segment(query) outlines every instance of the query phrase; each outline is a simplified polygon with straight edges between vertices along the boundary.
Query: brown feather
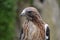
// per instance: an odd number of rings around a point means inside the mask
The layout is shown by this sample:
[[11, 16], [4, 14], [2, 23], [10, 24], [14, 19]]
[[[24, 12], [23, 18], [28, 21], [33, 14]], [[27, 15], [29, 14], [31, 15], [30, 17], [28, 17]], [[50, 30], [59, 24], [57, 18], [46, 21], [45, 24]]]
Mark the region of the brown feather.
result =
[[41, 17], [38, 11], [34, 8], [29, 8], [33, 10], [30, 11], [34, 11], [32, 13], [33, 16], [28, 15], [33, 18], [32, 19], [32, 20], [29, 21], [28, 18], [23, 25], [23, 27], [24, 39], [22, 40], [45, 40], [45, 31], [44, 27], [45, 23], [43, 22]]

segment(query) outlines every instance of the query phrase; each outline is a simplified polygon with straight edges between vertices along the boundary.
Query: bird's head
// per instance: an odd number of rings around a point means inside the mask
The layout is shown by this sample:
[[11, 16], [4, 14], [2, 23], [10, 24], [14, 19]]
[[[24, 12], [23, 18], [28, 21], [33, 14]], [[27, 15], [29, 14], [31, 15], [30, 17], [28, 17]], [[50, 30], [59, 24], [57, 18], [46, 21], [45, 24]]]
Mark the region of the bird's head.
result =
[[28, 7], [26, 8], [22, 11], [20, 15], [23, 16], [24, 16], [29, 20], [33, 20], [34, 18], [38, 18], [36, 17], [40, 15], [36, 8], [32, 7]]

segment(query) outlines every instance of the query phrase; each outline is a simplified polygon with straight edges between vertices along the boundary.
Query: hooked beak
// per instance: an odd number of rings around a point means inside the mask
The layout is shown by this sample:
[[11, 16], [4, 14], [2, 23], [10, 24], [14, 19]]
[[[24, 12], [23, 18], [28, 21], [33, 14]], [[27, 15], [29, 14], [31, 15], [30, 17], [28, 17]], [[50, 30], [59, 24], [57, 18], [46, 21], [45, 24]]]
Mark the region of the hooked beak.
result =
[[20, 16], [25, 16], [25, 13], [21, 13]]
[[27, 11], [23, 10], [20, 15], [21, 16], [25, 16], [26, 12]]

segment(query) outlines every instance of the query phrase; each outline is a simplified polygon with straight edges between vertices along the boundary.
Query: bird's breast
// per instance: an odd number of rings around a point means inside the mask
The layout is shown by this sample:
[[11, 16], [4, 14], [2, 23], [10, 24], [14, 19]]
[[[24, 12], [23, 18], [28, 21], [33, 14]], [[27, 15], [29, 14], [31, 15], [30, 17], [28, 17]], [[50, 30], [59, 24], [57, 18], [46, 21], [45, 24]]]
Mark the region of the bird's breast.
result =
[[28, 25], [29, 33], [33, 34], [32, 35], [37, 31], [37, 27], [36, 26], [33, 22], [29, 22]]
[[39, 30], [36, 25], [32, 22], [29, 22], [28, 25], [28, 31], [29, 29], [28, 35], [28, 39], [30, 39], [31, 40], [36, 38], [36, 40], [37, 40], [37, 36], [40, 36], [38, 35], [39, 33], [38, 34]]
[[[39, 39], [44, 40], [42, 39], [44, 35], [44, 34], [42, 30], [36, 25], [32, 22], [30, 21], [26, 23], [24, 27], [24, 29], [27, 29], [23, 31], [25, 32], [25, 39], [30, 40], [41, 40]], [[25, 28], [25, 27], [26, 27], [27, 28]]]

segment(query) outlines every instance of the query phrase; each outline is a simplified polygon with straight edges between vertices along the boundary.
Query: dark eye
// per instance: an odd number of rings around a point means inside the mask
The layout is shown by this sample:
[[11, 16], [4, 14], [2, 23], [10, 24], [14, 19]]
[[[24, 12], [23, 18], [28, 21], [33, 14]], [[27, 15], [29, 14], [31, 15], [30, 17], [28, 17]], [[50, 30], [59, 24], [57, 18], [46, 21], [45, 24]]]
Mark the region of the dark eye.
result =
[[38, 0], [42, 3], [45, 1], [43, 0]]
[[32, 15], [32, 11], [28, 11], [27, 14], [30, 18], [31, 17], [34, 15]]
[[32, 11], [28, 11], [28, 13], [32, 13]]

